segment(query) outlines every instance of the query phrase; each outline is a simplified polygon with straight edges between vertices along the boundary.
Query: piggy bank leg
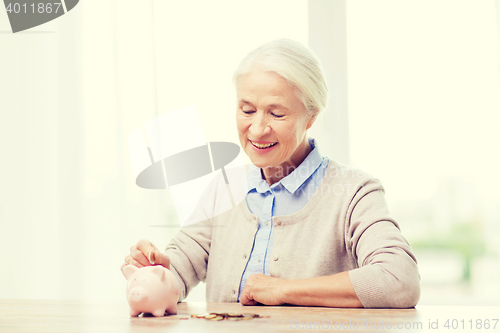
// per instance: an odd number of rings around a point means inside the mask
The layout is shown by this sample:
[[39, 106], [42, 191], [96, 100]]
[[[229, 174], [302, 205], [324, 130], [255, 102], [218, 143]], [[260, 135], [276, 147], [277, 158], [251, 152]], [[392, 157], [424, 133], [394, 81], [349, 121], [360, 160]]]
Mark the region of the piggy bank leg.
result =
[[141, 312], [139, 311], [135, 311], [137, 310], [130, 309], [130, 316], [135, 317], [137, 317]]
[[152, 314], [156, 317], [163, 317], [165, 313], [165, 311], [161, 309], [159, 309], [152, 312]]
[[175, 315], [176, 313], [177, 315], [177, 303], [174, 304], [166, 309], [165, 311], [169, 314]]

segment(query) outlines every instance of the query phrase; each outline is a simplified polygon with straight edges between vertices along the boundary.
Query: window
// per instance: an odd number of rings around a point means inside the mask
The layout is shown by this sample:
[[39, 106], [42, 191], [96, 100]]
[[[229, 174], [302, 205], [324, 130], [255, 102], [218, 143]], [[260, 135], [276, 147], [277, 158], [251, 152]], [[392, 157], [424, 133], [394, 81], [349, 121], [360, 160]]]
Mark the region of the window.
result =
[[453, 302], [498, 302], [500, 294], [500, 247], [492, 235], [499, 235], [499, 197], [498, 193], [500, 162], [499, 154], [500, 138], [498, 127], [500, 118], [497, 26], [494, 1], [359, 1], [347, 2], [348, 94], [350, 133], [351, 162], [380, 178], [385, 187], [387, 200], [395, 218], [416, 251], [424, 290], [420, 303]]

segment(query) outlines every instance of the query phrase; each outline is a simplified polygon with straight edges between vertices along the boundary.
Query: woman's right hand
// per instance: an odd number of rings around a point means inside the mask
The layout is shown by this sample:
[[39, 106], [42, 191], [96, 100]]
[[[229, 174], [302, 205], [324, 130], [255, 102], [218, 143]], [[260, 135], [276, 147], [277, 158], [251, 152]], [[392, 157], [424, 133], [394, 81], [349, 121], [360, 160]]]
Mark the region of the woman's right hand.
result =
[[134, 265], [140, 268], [147, 266], [152, 266], [148, 258], [151, 251], [151, 258], [155, 265], [161, 265], [170, 270], [170, 260], [168, 256], [160, 251], [158, 249], [153, 243], [147, 240], [143, 239], [136, 244], [131, 246], [130, 250], [130, 254], [125, 257], [125, 263], [121, 267], [122, 274], [124, 268], [128, 265]]

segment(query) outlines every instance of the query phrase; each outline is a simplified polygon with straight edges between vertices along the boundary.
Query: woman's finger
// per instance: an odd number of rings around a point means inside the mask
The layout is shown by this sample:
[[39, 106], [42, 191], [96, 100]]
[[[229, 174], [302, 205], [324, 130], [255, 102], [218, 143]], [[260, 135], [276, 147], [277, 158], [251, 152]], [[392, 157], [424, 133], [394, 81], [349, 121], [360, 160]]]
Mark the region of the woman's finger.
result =
[[155, 264], [164, 266], [166, 268], [170, 270], [170, 259], [166, 254], [162, 253], [158, 250], [153, 251], [155, 258]]
[[144, 239], [142, 239], [136, 244], [136, 248], [140, 251], [146, 256], [148, 256], [150, 251], [155, 249], [156, 248], [152, 242], [148, 240]]
[[[155, 245], [151, 242], [147, 240], [143, 239], [138, 242], [136, 246], [139, 251], [143, 254], [145, 259], [146, 259], [146, 262], [144, 262], [145, 266], [157, 264], [156, 255], [158, 254], [154, 252], [159, 252]], [[140, 257], [136, 259], [142, 259], [141, 255]]]
[[[139, 251], [143, 254], [147, 261], [148, 265], [152, 265], [154, 264], [150, 261], [150, 252], [156, 250], [156, 246], [152, 243], [146, 239], [140, 239], [142, 240], [138, 241], [136, 246]], [[155, 258], [151, 258], [154, 261]]]
[[140, 264], [142, 266], [137, 266], [140, 267], [149, 266], [150, 264], [148, 259], [144, 253], [138, 249], [135, 249], [131, 254], [131, 260], [132, 260]]
[[245, 291], [243, 291], [240, 297], [240, 302], [242, 305], [249, 306], [254, 306], [258, 304], [258, 302], [254, 300], [249, 298], [249, 293]]
[[133, 265], [140, 268], [144, 267], [149, 265], [150, 264], [144, 265], [140, 262], [132, 258], [130, 261], [129, 265]]

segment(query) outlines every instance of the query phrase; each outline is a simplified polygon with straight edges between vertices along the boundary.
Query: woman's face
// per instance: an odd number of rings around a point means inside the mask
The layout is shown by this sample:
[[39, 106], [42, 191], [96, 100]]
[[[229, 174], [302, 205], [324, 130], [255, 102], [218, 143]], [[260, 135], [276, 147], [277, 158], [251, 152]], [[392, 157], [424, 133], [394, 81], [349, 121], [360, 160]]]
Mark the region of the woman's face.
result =
[[260, 70], [255, 70], [242, 76], [237, 85], [237, 127], [241, 145], [255, 166], [262, 168], [267, 167], [297, 167], [309, 153], [309, 144], [306, 139], [306, 130], [310, 128], [315, 119], [307, 115], [305, 106], [297, 96], [300, 92], [295, 88], [290, 87], [283, 78], [274, 73]]

